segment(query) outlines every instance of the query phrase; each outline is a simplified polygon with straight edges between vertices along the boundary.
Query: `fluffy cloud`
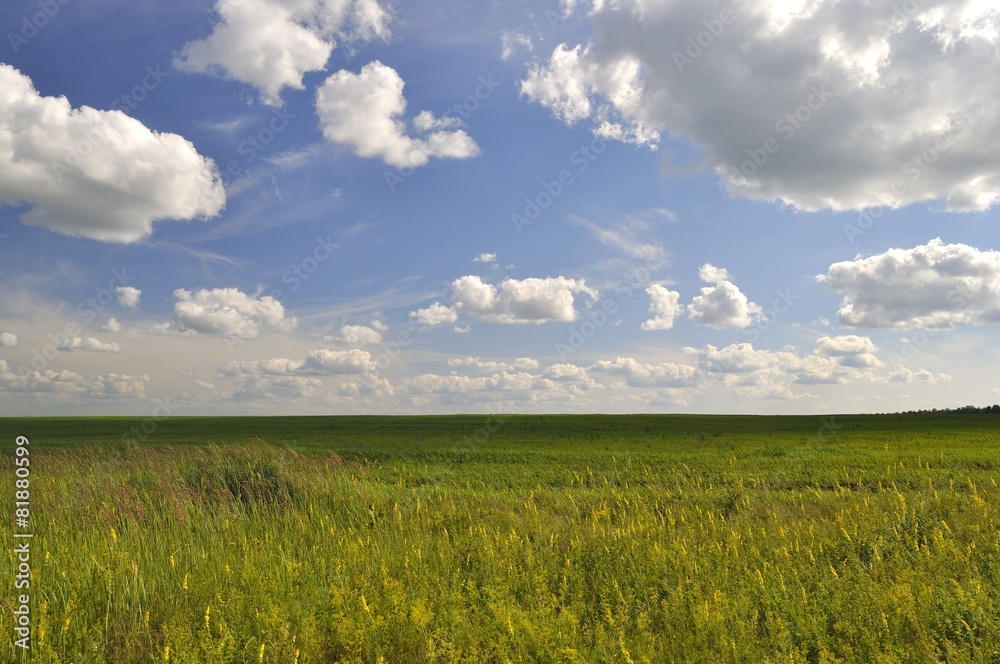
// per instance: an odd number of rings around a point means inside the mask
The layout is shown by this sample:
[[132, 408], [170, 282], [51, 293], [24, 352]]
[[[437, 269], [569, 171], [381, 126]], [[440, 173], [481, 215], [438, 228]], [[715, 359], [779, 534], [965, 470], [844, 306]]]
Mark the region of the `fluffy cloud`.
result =
[[550, 321], [572, 322], [576, 319], [575, 294], [582, 293], [595, 300], [599, 294], [587, 286], [584, 280], [569, 279], [564, 277], [546, 278], [506, 279], [498, 287], [484, 282], [479, 276], [469, 275], [455, 280], [451, 285], [454, 304], [451, 308], [435, 302], [431, 307], [409, 313], [410, 317], [423, 324], [432, 325], [456, 322], [459, 313], [476, 316], [488, 321], [509, 324], [542, 323]]
[[79, 337], [73, 337], [62, 342], [58, 345], [58, 349], [65, 352], [105, 352], [116, 353], [120, 352], [120, 347], [118, 343], [112, 342], [104, 342], [92, 337], [83, 338]]
[[668, 362], [654, 365], [639, 362], [632, 358], [618, 357], [614, 361], [602, 360], [597, 362], [590, 367], [590, 371], [624, 377], [628, 386], [639, 387], [681, 387], [693, 385], [696, 375], [696, 367]]
[[17, 336], [13, 333], [5, 332], [0, 334], [0, 348], [12, 348], [18, 346], [18, 341]]
[[234, 338], [249, 339], [258, 337], [263, 331], [289, 331], [297, 325], [296, 319], [286, 317], [283, 305], [271, 296], [256, 297], [248, 295], [234, 288], [190, 290], [180, 289], [174, 291], [175, 303], [172, 314], [173, 320], [168, 329], [176, 332], [210, 334]]
[[455, 310], [436, 301], [429, 307], [409, 313], [409, 317], [413, 319], [418, 324], [426, 326], [433, 326], [454, 323], [457, 319], [457, 314]]
[[684, 311], [684, 305], [679, 303], [680, 293], [672, 291], [658, 284], [654, 284], [645, 290], [650, 298], [649, 310], [653, 317], [641, 324], [641, 329], [649, 331], [660, 330], [667, 330], [672, 328], [675, 320]]
[[543, 372], [542, 377], [553, 381], [578, 384], [592, 389], [598, 386], [596, 382], [589, 377], [585, 368], [576, 365], [565, 363], [552, 365]]
[[219, 0], [215, 6], [220, 19], [210, 36], [204, 39], [187, 43], [174, 62], [180, 70], [204, 73], [223, 72], [232, 78], [256, 87], [267, 104], [280, 105], [280, 93], [283, 88], [303, 89], [302, 77], [308, 72], [324, 70], [338, 39], [368, 41], [375, 37], [388, 38], [390, 17], [386, 9], [375, 0]]
[[137, 309], [140, 303], [142, 290], [131, 286], [120, 286], [116, 288], [118, 302], [121, 306], [132, 309]]
[[960, 325], [994, 323], [1000, 321], [1000, 251], [985, 251], [963, 244], [945, 244], [938, 238], [926, 244], [910, 249], [891, 249], [882, 254], [834, 264], [819, 279], [829, 290], [845, 295], [837, 315], [844, 324], [860, 327], [893, 328], [948, 328]]
[[730, 275], [726, 270], [707, 263], [701, 267], [699, 273], [701, 280], [716, 285], [702, 288], [700, 295], [694, 297], [688, 308], [689, 318], [695, 323], [719, 329], [747, 327], [760, 317], [762, 310], [760, 306], [749, 301], [736, 285], [729, 281]]
[[422, 112], [414, 123], [414, 129], [422, 135], [418, 138], [410, 136], [401, 117], [406, 109], [406, 101], [403, 95], [404, 82], [396, 71], [377, 60], [363, 67], [358, 75], [346, 70], [338, 71], [326, 80], [316, 93], [316, 105], [324, 136], [331, 142], [348, 146], [361, 157], [379, 157], [389, 165], [401, 168], [423, 166], [432, 158], [463, 159], [479, 155], [479, 147], [464, 130], [446, 130], [452, 123], [436, 121], [430, 113]]
[[127, 396], [142, 397], [145, 392], [145, 384], [149, 379], [148, 375], [136, 376], [113, 374], [100, 375], [89, 379], [75, 372], [46, 370], [41, 371], [19, 368], [16, 374], [6, 361], [0, 360], [0, 388], [9, 393], [34, 394], [47, 394], [63, 396], [84, 396], [98, 398], [107, 398]]
[[151, 234], [153, 221], [169, 219], [186, 220], [216, 216], [225, 204], [225, 194], [217, 168], [211, 160], [199, 155], [192, 144], [177, 134], [155, 132], [120, 111], [101, 111], [85, 106], [74, 110], [65, 97], [41, 97], [29, 78], [7, 64], [0, 66], [0, 205], [28, 205], [31, 209], [20, 217], [23, 222], [68, 235], [121, 243], [135, 242]]
[[511, 363], [487, 360], [487, 361], [482, 360], [478, 357], [466, 357], [464, 358], [452, 358], [447, 361], [447, 366], [456, 368], [460, 367], [465, 368], [472, 368], [479, 372], [492, 373], [506, 371], [510, 372], [519, 369], [533, 369], [539, 366], [538, 361], [531, 358], [517, 358]]
[[815, 352], [819, 356], [836, 358], [841, 365], [858, 368], [876, 367], [882, 365], [875, 354], [876, 349], [874, 344], [868, 337], [853, 335], [845, 335], [834, 337], [822, 337], [817, 340]]
[[377, 345], [382, 342], [382, 335], [380, 331], [372, 327], [361, 325], [346, 325], [341, 327], [338, 335], [324, 338], [324, 342], [336, 342], [351, 346], [360, 346]]
[[846, 210], [944, 199], [951, 210], [984, 210], [1000, 200], [1000, 163], [990, 157], [1000, 149], [1000, 112], [994, 100], [1000, 82], [1000, 42], [995, 3], [972, 0], [926, 0], [905, 5], [894, 1], [766, 3], [713, 0], [703, 3], [594, 0], [566, 3], [566, 10], [586, 10], [595, 32], [584, 44], [560, 44], [545, 58], [534, 62], [521, 83], [521, 93], [566, 123], [588, 122], [596, 135], [653, 146], [663, 137], [681, 137], [699, 146], [703, 157], [695, 164], [671, 164], [668, 168], [714, 170], [732, 194], [764, 201], [779, 200], [803, 210]]
[[446, 376], [434, 374], [425, 374], [404, 380], [403, 386], [406, 391], [412, 394], [452, 394], [471, 395], [478, 392], [520, 392], [524, 393], [541, 392], [556, 389], [556, 385], [550, 380], [524, 372], [510, 373], [505, 371], [488, 376], [472, 377], [453, 374]]
[[477, 256], [476, 258], [472, 259], [472, 262], [487, 263], [491, 263], [495, 262], [497, 257], [496, 253], [488, 253], [484, 252]]
[[218, 370], [221, 375], [229, 377], [294, 376], [329, 376], [366, 374], [375, 370], [375, 364], [369, 352], [358, 349], [336, 351], [323, 349], [310, 352], [304, 360], [294, 360], [283, 358], [277, 358], [265, 360], [235, 361], [228, 361], [220, 365]]

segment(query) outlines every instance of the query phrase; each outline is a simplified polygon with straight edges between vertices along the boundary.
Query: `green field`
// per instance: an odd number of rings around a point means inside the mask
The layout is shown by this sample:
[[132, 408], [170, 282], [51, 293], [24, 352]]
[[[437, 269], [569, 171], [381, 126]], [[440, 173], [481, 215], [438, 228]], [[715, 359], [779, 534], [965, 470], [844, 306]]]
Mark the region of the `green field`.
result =
[[[1000, 662], [1000, 416], [981, 414], [917, 414], [900, 416], [771, 417], [673, 416], [517, 416], [262, 418], [16, 418], [0, 419], [5, 453], [0, 461], [7, 579], [0, 598], [5, 634], [0, 661], [143, 663], [158, 662], [403, 662]], [[30, 438], [31, 588], [32, 652], [28, 659], [14, 645], [14, 531], [14, 437]]]

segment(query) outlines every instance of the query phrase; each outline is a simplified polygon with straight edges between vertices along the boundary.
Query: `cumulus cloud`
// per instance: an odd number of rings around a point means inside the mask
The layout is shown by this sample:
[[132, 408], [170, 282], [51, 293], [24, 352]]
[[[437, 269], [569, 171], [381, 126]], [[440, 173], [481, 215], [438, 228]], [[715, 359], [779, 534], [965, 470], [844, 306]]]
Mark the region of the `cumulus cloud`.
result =
[[471, 395], [478, 392], [522, 392], [527, 393], [552, 390], [556, 388], [556, 384], [547, 379], [524, 372], [509, 373], [505, 371], [488, 376], [473, 377], [454, 374], [446, 376], [434, 374], [425, 374], [406, 379], [403, 383], [404, 390], [412, 394], [454, 394]]
[[881, 361], [875, 356], [876, 348], [873, 342], [867, 337], [855, 335], [844, 335], [835, 337], [822, 337], [817, 340], [815, 352], [819, 356], [836, 358], [841, 365], [858, 368], [876, 367], [881, 365]]
[[483, 252], [473, 259], [472, 258], [472, 262], [487, 263], [491, 263], [495, 262], [497, 257], [496, 253], [489, 253]]
[[624, 357], [618, 357], [613, 361], [601, 360], [590, 366], [589, 371], [624, 377], [627, 384], [634, 387], [681, 387], [693, 385], [696, 377], [696, 368], [691, 366], [669, 362], [654, 365], [640, 362], [632, 358]]
[[976, 0], [925, 0], [907, 5], [890, 0], [849, 3], [823, 2], [774, 3], [712, 0], [706, 3], [583, 0], [565, 4], [567, 11], [585, 11], [594, 31], [584, 43], [558, 45], [546, 57], [533, 61], [521, 83], [521, 94], [568, 124], [587, 122], [598, 136], [651, 146], [675, 137], [695, 143], [703, 154], [699, 162], [669, 167], [714, 171], [734, 195], [765, 201], [779, 200], [802, 210], [857, 210], [878, 206], [900, 207], [917, 202], [943, 200], [950, 210], [985, 210], [1000, 201], [1000, 163], [990, 157], [1000, 149], [1000, 112], [994, 100], [1000, 82], [1000, 40], [995, 3]]
[[334, 342], [352, 346], [379, 345], [382, 341], [382, 336], [381, 332], [373, 327], [361, 325], [346, 325], [341, 327], [338, 335], [324, 338], [324, 342]]
[[19, 346], [17, 336], [13, 333], [5, 332], [0, 334], [0, 348], [11, 348]]
[[108, 398], [128, 396], [139, 397], [145, 396], [145, 383], [150, 379], [147, 375], [138, 376], [122, 375], [114, 373], [88, 378], [76, 372], [45, 370], [39, 371], [20, 366], [16, 373], [6, 361], [0, 359], [0, 387], [4, 392], [13, 393], [61, 396], [82, 396], [98, 398]]
[[684, 311], [684, 305], [679, 303], [680, 293], [672, 291], [658, 284], [654, 284], [645, 290], [650, 298], [649, 312], [654, 316], [641, 324], [641, 329], [649, 331], [672, 329], [675, 319]]
[[498, 287], [484, 282], [479, 276], [467, 275], [452, 282], [452, 296], [455, 303], [454, 307], [457, 312], [477, 316], [488, 321], [510, 324], [539, 323], [550, 321], [572, 322], [576, 320], [575, 295], [581, 293], [593, 299], [597, 298], [597, 292], [586, 285], [585, 281], [562, 277], [515, 279], [505, 279]]
[[539, 366], [538, 361], [531, 358], [517, 358], [511, 363], [488, 360], [482, 360], [478, 357], [465, 357], [463, 358], [453, 358], [448, 360], [446, 364], [448, 367], [459, 368], [471, 368], [481, 372], [492, 373], [506, 371], [510, 372], [519, 369], [533, 369]]
[[120, 352], [120, 347], [118, 343], [112, 342], [104, 342], [92, 337], [83, 338], [79, 337], [72, 337], [60, 343], [57, 347], [60, 350], [66, 352], [105, 352], [116, 353]]
[[118, 302], [121, 306], [132, 309], [137, 309], [140, 303], [142, 290], [131, 286], [120, 286], [116, 288]]
[[225, 205], [225, 194], [215, 162], [200, 155], [189, 141], [176, 134], [155, 132], [120, 111], [101, 111], [85, 106], [74, 110], [65, 97], [41, 97], [30, 79], [11, 66], [0, 63], [0, 179], [0, 204], [31, 207], [21, 218], [25, 224], [44, 227], [55, 232], [109, 242], [130, 243], [151, 235], [153, 222], [168, 219], [188, 220], [215, 217]]
[[764, 313], [760, 306], [749, 301], [739, 288], [729, 280], [730, 276], [727, 270], [706, 263], [700, 268], [699, 275], [701, 280], [715, 285], [701, 289], [700, 295], [694, 297], [688, 308], [688, 316], [695, 323], [718, 329], [748, 327]]
[[256, 87], [267, 104], [281, 105], [280, 94], [283, 88], [303, 89], [303, 76], [308, 72], [324, 70], [338, 39], [367, 42], [376, 37], [386, 39], [389, 35], [390, 14], [377, 0], [218, 0], [216, 7], [219, 21], [208, 38], [187, 43], [175, 60], [175, 66], [184, 71], [199, 73], [222, 73], [236, 80]]
[[295, 328], [297, 321], [294, 317], [286, 317], [283, 305], [271, 296], [254, 297], [233, 288], [191, 290], [179, 289], [174, 291], [175, 302], [172, 314], [173, 320], [166, 329], [173, 332], [218, 335], [232, 338], [251, 339], [266, 331], [289, 331]]
[[542, 323], [552, 321], [572, 322], [576, 320], [575, 295], [581, 293], [593, 299], [598, 298], [598, 293], [586, 285], [585, 281], [560, 277], [516, 279], [506, 279], [497, 286], [484, 282], [479, 276], [468, 275], [455, 280], [451, 285], [454, 304], [451, 308], [436, 302], [428, 308], [409, 313], [410, 317], [421, 324], [436, 325], [455, 322], [460, 313], [475, 316], [487, 321], [508, 324]]
[[436, 301], [429, 307], [421, 309], [409, 313], [409, 317], [413, 319], [418, 324], [426, 326], [433, 326], [453, 323], [457, 321], [457, 314], [455, 310]]
[[1000, 251], [985, 251], [963, 244], [945, 244], [938, 238], [911, 249], [891, 249], [881, 254], [833, 264], [819, 279], [830, 290], [844, 295], [838, 315], [843, 324], [859, 327], [890, 328], [949, 328], [961, 325], [995, 323], [1000, 321]]
[[330, 376], [366, 374], [372, 372], [376, 366], [369, 352], [360, 349], [338, 350], [321, 349], [310, 352], [304, 360], [294, 360], [283, 358], [276, 358], [264, 360], [228, 361], [221, 364], [218, 369], [220, 375], [228, 377], [295, 376]]
[[120, 322], [114, 317], [109, 317], [105, 324], [101, 326], [101, 331], [114, 332], [120, 332], [123, 328]]
[[404, 82], [395, 70], [376, 60], [364, 66], [358, 74], [345, 70], [338, 71], [327, 79], [316, 92], [316, 107], [325, 137], [332, 143], [346, 145], [361, 157], [378, 157], [391, 166], [412, 168], [425, 165], [431, 158], [463, 159], [477, 156], [480, 152], [478, 145], [463, 129], [447, 130], [452, 123], [436, 119], [428, 112], [422, 112], [414, 123], [414, 129], [421, 135], [416, 138], [410, 135], [401, 117], [406, 109], [406, 101], [403, 95]]

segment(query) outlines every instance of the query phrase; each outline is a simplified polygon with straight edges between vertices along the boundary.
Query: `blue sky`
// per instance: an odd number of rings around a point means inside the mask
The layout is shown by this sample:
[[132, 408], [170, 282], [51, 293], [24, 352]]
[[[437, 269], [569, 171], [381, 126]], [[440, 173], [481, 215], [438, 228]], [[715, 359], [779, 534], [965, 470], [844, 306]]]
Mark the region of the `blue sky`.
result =
[[34, 0], [0, 7], [0, 386], [0, 414], [182, 414], [520, 412], [878, 412], [1000, 401], [996, 325], [1000, 318], [1000, 260], [994, 228], [1000, 191], [998, 83], [1000, 2], [886, 1], [679, 2], [646, 0], [485, 3], [354, 0], [221, 0], [216, 3]]

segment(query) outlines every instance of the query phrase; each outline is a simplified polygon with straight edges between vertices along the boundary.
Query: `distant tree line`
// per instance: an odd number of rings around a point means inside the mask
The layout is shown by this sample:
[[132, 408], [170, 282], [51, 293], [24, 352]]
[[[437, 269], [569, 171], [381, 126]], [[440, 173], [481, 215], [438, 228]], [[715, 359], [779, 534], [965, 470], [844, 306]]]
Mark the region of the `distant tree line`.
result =
[[938, 413], [984, 414], [1000, 414], [1000, 405], [995, 404], [991, 406], [978, 407], [973, 405], [968, 405], [955, 408], [938, 408], [919, 410], [902, 411], [900, 414], [915, 414]]

